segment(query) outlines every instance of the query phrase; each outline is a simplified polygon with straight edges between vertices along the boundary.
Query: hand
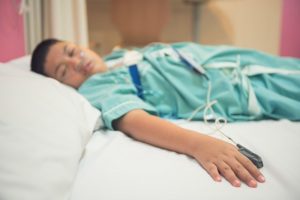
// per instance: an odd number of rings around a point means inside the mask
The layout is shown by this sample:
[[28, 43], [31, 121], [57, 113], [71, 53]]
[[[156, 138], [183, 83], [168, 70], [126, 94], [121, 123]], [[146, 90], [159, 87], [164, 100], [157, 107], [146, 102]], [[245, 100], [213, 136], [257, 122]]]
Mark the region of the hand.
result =
[[221, 175], [225, 177], [233, 186], [239, 187], [242, 181], [251, 187], [257, 187], [257, 181], [264, 182], [264, 177], [250, 160], [240, 153], [235, 146], [218, 139], [196, 132], [179, 127], [174, 124], [151, 115], [142, 110], [135, 110], [128, 113], [114, 123], [114, 127], [136, 139], [143, 142], [166, 149], [186, 154], [195, 158], [211, 176], [216, 181], [221, 181]]
[[192, 155], [201, 165], [209, 174], [215, 181], [221, 181], [221, 175], [229, 182], [236, 187], [240, 187], [241, 181], [245, 183], [250, 187], [257, 187], [257, 181], [261, 183], [265, 181], [264, 177], [252, 162], [246, 157], [239, 152], [237, 148], [233, 145], [218, 139], [205, 135], [204, 134], [200, 140], [199, 138], [199, 143], [193, 151]]

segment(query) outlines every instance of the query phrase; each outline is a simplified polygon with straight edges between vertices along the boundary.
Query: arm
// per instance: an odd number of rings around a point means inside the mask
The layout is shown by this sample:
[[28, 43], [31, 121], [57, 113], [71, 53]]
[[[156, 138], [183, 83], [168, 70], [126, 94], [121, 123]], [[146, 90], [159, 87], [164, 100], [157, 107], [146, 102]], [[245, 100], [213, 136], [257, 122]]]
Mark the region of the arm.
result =
[[149, 144], [188, 155], [196, 159], [215, 181], [221, 181], [221, 175], [234, 186], [239, 187], [241, 183], [240, 180], [244, 182], [251, 187], [257, 187], [257, 182], [255, 181], [264, 182], [264, 177], [254, 165], [246, 157], [239, 153], [235, 146], [218, 139], [202, 134], [182, 128], [158, 117], [149, 114], [142, 110], [133, 110], [114, 122], [115, 128], [131, 136], [136, 139]]

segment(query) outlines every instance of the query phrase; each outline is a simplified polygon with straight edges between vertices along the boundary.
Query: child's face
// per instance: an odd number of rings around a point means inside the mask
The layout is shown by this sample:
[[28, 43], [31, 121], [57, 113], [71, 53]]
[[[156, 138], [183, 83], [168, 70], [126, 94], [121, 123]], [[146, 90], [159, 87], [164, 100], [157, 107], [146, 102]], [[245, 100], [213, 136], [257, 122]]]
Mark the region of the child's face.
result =
[[51, 46], [45, 60], [45, 72], [48, 76], [53, 78], [63, 83], [73, 87], [78, 88], [87, 78], [96, 73], [102, 72], [106, 71], [106, 67], [103, 61], [100, 56], [99, 56], [94, 52], [89, 49], [80, 47], [72, 43], [66, 42], [59, 42]]

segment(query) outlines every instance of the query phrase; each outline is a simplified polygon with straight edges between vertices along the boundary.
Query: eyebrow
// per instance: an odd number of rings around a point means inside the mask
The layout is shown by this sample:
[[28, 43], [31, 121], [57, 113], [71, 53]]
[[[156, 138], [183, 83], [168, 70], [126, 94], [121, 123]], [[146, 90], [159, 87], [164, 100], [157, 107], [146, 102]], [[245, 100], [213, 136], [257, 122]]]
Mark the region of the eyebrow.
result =
[[[61, 67], [62, 63], [59, 63], [55, 68], [55, 72], [54, 73], [55, 77], [57, 77], [57, 73], [59, 68]], [[66, 54], [67, 52], [67, 45], [69, 44], [65, 44], [63, 50], [63, 54]]]

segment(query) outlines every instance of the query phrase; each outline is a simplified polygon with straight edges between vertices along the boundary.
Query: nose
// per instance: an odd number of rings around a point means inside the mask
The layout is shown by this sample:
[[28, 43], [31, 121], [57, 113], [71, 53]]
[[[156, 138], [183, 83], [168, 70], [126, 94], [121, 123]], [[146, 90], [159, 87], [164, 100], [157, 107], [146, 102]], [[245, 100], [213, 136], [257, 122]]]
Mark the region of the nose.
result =
[[66, 59], [66, 63], [68, 67], [69, 68], [74, 70], [76, 71], [80, 70], [78, 69], [79, 67], [79, 65], [81, 61], [81, 60], [80, 58], [73, 56], [75, 57], [67, 57]]
[[74, 53], [74, 55], [70, 57], [71, 56], [67, 56], [66, 58], [66, 62], [67, 66], [71, 68], [76, 71], [80, 71], [81, 65], [83, 64], [85, 57], [85, 53], [84, 51], [79, 49], [80, 50], [75, 52], [77, 53]]

